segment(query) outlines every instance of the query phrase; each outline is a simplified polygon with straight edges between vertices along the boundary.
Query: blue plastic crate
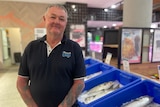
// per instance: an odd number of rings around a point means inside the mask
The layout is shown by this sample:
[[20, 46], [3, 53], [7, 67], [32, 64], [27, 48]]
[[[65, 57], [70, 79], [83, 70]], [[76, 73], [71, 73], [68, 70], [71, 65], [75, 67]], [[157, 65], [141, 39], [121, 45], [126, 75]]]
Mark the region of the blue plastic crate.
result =
[[88, 58], [84, 59], [85, 64], [86, 68], [87, 68], [98, 63], [99, 63], [101, 62], [97, 60], [92, 58]]
[[128, 87], [123, 90], [120, 91], [115, 94], [110, 96], [111, 97], [107, 97], [103, 99], [102, 99], [96, 103], [92, 106], [90, 107], [119, 107], [123, 104], [132, 100], [140, 97], [146, 95], [153, 97], [153, 102], [160, 104], [160, 84], [157, 83], [150, 80], [145, 80], [141, 81], [137, 83], [132, 85], [133, 86]]
[[[92, 74], [99, 73], [100, 75], [98, 75], [96, 77], [98, 77], [101, 76], [103, 73], [105, 73], [105, 72], [109, 72], [115, 69], [115, 67], [103, 63], [97, 63], [87, 68], [86, 68], [86, 76], [88, 76], [88, 75], [92, 75]], [[86, 81], [91, 81], [92, 79], [90, 79]], [[100, 73], [99, 72], [100, 72]], [[95, 77], [94, 78], [95, 78]]]
[[[118, 92], [140, 81], [141, 81], [141, 78], [140, 77], [127, 72], [123, 71], [119, 69], [113, 69], [112, 71], [103, 73], [103, 75], [102, 75], [98, 77], [98, 76], [93, 79], [90, 81], [85, 82], [85, 87], [83, 91], [85, 91], [89, 90], [94, 87], [102, 83], [112, 81], [116, 81], [116, 80], [124, 87], [121, 87], [118, 89], [108, 94], [107, 94], [104, 96], [88, 104], [86, 104], [79, 102], [80, 107], [91, 107], [97, 102], [101, 101], [101, 100], [110, 96], [117, 93]], [[96, 106], [99, 107], [103, 107], [101, 106]], [[108, 107], [112, 107], [110, 106], [105, 106]]]

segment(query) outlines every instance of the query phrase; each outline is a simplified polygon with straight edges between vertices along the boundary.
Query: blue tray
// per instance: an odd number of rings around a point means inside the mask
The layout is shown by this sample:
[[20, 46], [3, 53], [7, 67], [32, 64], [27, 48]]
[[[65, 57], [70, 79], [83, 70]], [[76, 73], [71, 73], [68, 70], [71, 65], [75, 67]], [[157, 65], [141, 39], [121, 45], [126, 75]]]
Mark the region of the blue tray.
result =
[[87, 68], [98, 63], [99, 63], [101, 62], [97, 60], [92, 58], [88, 58], [84, 59], [85, 64], [86, 68]]
[[[97, 102], [101, 101], [102, 99], [107, 98], [112, 95], [113, 95], [122, 90], [142, 80], [141, 79], [140, 77], [127, 72], [123, 71], [119, 69], [114, 68], [114, 70], [113, 68], [110, 72], [106, 72], [101, 75], [96, 77], [89, 81], [85, 82], [85, 87], [83, 91], [89, 90], [94, 87], [102, 83], [110, 81], [114, 81], [116, 80], [124, 87], [121, 87], [118, 89], [98, 99], [88, 104], [86, 104], [79, 102], [80, 107], [92, 107], [92, 105], [93, 105]], [[96, 106], [99, 107], [103, 107], [101, 106]], [[112, 106], [107, 106], [110, 107]]]
[[136, 82], [138, 83], [132, 85], [129, 87], [125, 88], [125, 89], [118, 92], [113, 95], [109, 96], [111, 97], [106, 97], [100, 100], [91, 107], [119, 107], [126, 102], [128, 102], [132, 100], [133, 99], [135, 99], [145, 95], [149, 95], [149, 96], [153, 97], [153, 102], [160, 104], [160, 84], [157, 83], [150, 80], [142, 80], [144, 81]]
[[[99, 77], [104, 74], [103, 73], [110, 72], [115, 69], [115, 67], [103, 63], [98, 63], [91, 66], [90, 67], [86, 68], [86, 76], [92, 75], [92, 74], [99, 73], [99, 75], [96, 76], [96, 77]], [[90, 81], [95, 78], [95, 77], [92, 78], [84, 82], [87, 82]], [[99, 72], [100, 72], [100, 73]]]

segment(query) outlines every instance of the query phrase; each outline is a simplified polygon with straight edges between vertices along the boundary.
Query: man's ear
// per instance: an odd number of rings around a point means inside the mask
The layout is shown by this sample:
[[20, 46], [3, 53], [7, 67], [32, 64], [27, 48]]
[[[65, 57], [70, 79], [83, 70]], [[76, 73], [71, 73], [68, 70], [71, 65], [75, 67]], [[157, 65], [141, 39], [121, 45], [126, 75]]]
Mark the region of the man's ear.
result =
[[44, 15], [43, 18], [44, 22], [46, 20]]

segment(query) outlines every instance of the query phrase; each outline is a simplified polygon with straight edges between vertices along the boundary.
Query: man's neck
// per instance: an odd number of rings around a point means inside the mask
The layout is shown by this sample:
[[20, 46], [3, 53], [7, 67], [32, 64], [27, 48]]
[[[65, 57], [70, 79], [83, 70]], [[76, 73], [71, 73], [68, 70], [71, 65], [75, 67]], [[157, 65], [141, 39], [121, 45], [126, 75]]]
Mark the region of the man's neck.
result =
[[54, 46], [57, 45], [62, 39], [62, 37], [60, 36], [55, 36], [51, 35], [53, 36], [48, 35], [47, 36], [46, 40], [48, 44], [52, 47], [56, 47]]

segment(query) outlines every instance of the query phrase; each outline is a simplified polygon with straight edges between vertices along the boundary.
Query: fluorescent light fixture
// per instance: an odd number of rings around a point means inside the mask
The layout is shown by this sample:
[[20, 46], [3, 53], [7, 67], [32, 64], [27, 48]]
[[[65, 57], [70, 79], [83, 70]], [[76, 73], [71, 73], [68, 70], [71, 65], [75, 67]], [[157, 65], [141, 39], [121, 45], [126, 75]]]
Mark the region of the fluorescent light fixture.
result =
[[157, 28], [157, 24], [151, 24], [151, 28]]

